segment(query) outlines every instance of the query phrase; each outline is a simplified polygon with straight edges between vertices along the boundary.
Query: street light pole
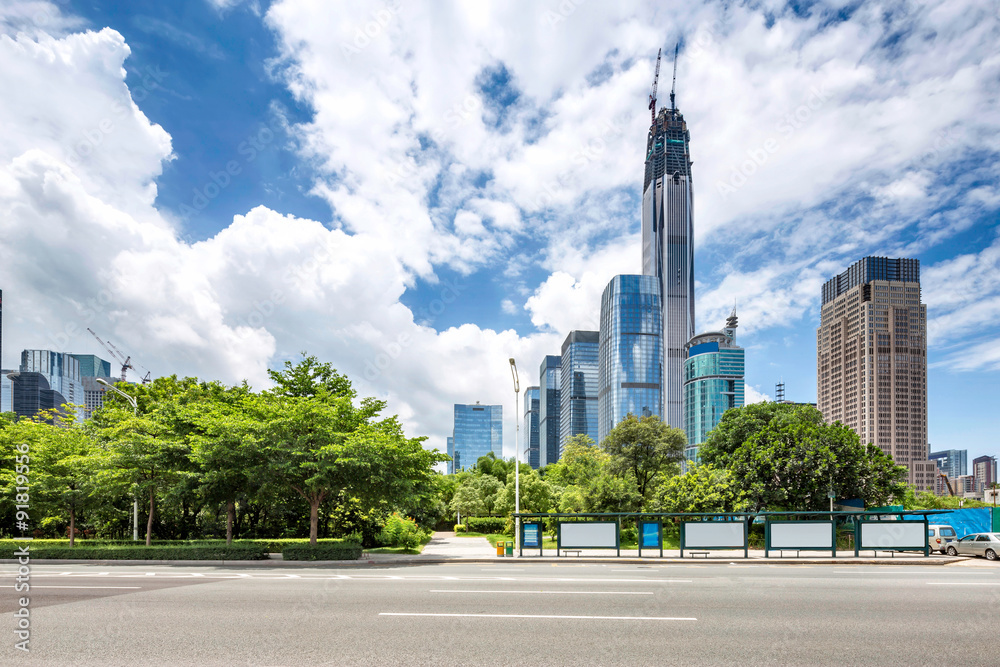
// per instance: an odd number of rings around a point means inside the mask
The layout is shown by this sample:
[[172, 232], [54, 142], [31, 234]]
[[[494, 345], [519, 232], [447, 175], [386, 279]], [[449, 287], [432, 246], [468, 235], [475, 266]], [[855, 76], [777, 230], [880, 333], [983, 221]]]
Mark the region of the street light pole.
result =
[[[137, 416], [137, 403], [136, 399], [113, 386], [102, 378], [97, 378], [96, 382], [106, 387], [117, 394], [125, 398], [129, 404], [133, 407], [134, 416]], [[138, 498], [134, 498], [133, 509], [133, 541], [138, 541]]]
[[515, 408], [514, 412], [515, 424], [515, 517], [515, 534], [514, 557], [518, 557], [520, 544], [519, 489], [519, 386], [518, 375], [514, 358], [510, 358], [509, 361], [511, 368], [515, 391]]

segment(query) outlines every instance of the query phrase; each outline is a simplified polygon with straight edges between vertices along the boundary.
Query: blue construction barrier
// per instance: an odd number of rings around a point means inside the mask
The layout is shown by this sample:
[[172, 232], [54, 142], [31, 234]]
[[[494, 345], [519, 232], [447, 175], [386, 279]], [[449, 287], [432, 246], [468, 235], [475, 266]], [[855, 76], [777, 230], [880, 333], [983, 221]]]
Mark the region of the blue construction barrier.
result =
[[[929, 524], [935, 525], [949, 525], [954, 528], [959, 538], [973, 533], [988, 532], [992, 530], [990, 508], [971, 508], [967, 509], [949, 510], [938, 514], [932, 514], [927, 517]], [[904, 515], [904, 520], [923, 520], [922, 516]]]

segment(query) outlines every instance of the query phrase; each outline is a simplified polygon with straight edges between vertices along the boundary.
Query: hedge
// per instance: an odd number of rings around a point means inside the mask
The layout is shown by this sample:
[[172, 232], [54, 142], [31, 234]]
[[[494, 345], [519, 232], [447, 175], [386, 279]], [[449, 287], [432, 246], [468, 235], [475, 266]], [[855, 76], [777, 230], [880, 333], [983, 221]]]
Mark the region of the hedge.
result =
[[[267, 552], [259, 546], [249, 545], [214, 546], [210, 545], [122, 546], [118, 545], [98, 546], [77, 546], [72, 548], [59, 546], [36, 545], [24, 542], [18, 542], [18, 548], [28, 545], [30, 558], [35, 559], [123, 560], [263, 560], [268, 558]], [[16, 548], [7, 548], [3, 544], [3, 558], [13, 558]]]
[[506, 527], [507, 521], [506, 517], [469, 517], [466, 524], [469, 532], [473, 532], [491, 534], [499, 534], [504, 532]]
[[360, 545], [350, 542], [327, 543], [320, 542], [315, 546], [304, 544], [285, 545], [282, 551], [283, 560], [356, 560], [361, 557], [363, 550]]

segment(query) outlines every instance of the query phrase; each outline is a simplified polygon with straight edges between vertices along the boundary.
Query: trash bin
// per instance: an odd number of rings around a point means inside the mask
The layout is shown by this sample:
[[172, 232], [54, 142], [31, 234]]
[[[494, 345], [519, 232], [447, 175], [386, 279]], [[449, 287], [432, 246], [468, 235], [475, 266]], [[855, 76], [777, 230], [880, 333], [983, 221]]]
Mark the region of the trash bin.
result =
[[503, 557], [504, 555], [504, 551], [505, 543], [501, 541], [498, 541], [496, 546], [497, 552], [497, 556], [499, 557]]
[[511, 541], [510, 542], [506, 542], [506, 555], [509, 556], [513, 556], [514, 547], [514, 543], [515, 542]]

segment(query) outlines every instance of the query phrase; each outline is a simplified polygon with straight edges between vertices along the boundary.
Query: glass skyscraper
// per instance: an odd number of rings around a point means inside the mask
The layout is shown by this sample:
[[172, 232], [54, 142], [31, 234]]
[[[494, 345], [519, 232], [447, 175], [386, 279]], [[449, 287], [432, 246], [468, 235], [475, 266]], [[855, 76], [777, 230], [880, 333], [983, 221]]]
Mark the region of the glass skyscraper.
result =
[[599, 331], [571, 331], [562, 345], [560, 390], [561, 396], [559, 450], [560, 456], [567, 440], [576, 435], [585, 434], [597, 443], [598, 439], [598, 395], [599, 373], [598, 369], [599, 355]]
[[688, 441], [685, 456], [688, 461], [698, 461], [698, 448], [705, 440], [709, 432], [718, 424], [726, 410], [745, 405], [745, 385], [744, 381], [745, 363], [744, 350], [735, 344], [737, 321], [735, 310], [723, 332], [706, 333], [695, 336], [688, 342], [687, 349], [688, 356], [684, 366], [684, 382], [685, 430]]
[[537, 385], [526, 389], [525, 393], [524, 404], [523, 442], [521, 460], [527, 462], [534, 469], [538, 469], [540, 464], [539, 445], [539, 422], [540, 400], [540, 389]]
[[[34, 413], [28, 414], [34, 405], [47, 406], [38, 409], [58, 408], [62, 403], [51, 406], [47, 405], [50, 400], [55, 401], [61, 397], [63, 403], [79, 406], [85, 406], [85, 398], [79, 362], [73, 355], [45, 350], [23, 350], [21, 357], [20, 371], [24, 376], [14, 381], [14, 411], [23, 416], [33, 416]], [[45, 382], [39, 382], [29, 378], [33, 374], [39, 374]], [[78, 422], [84, 420], [84, 412], [81, 408], [77, 413]], [[40, 392], [41, 399], [28, 398], [28, 394], [33, 394]], [[59, 396], [48, 398], [45, 392], [53, 392]], [[20, 392], [24, 392], [23, 396], [16, 395]]]
[[561, 376], [561, 359], [559, 355], [546, 355], [540, 367], [539, 390], [539, 463], [541, 467], [557, 462], [559, 458], [560, 416], [561, 406], [560, 384]]
[[497, 458], [502, 458], [502, 405], [483, 405], [477, 404], [454, 404], [453, 448], [455, 461], [454, 472], [467, 469], [475, 465], [478, 459], [492, 451]]
[[933, 460], [937, 464], [938, 470], [946, 474], [949, 478], [954, 479], [968, 474], [968, 450], [962, 450], [950, 449], [929, 453], [928, 460]]
[[454, 474], [456, 470], [456, 465], [458, 462], [454, 447], [454, 438], [449, 436], [446, 440], [447, 455], [453, 459], [447, 463], [446, 468], [447, 474]]
[[659, 111], [648, 133], [642, 203], [642, 230], [643, 274], [657, 277], [660, 285], [664, 358], [664, 372], [661, 384], [664, 406], [660, 414], [669, 425], [680, 428], [684, 425], [683, 387], [686, 343], [695, 335], [694, 269], [693, 264], [693, 192], [689, 146], [690, 137], [683, 115], [675, 108], [673, 91], [670, 106]]
[[662, 399], [661, 388], [663, 357], [660, 287], [658, 278], [648, 275], [620, 275], [614, 277], [603, 292], [601, 303], [599, 347], [598, 442], [602, 441], [614, 427], [630, 413], [637, 416], [661, 415]]

